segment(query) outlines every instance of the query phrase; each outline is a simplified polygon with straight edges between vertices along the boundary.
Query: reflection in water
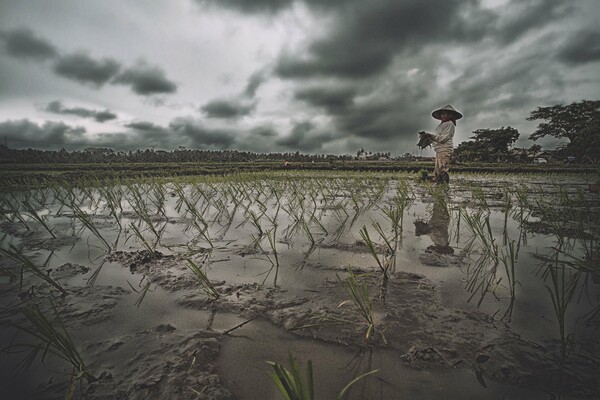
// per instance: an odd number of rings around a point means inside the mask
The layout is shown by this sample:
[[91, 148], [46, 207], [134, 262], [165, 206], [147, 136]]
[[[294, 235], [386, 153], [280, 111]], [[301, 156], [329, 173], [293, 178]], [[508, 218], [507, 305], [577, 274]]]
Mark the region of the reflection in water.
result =
[[450, 215], [447, 204], [447, 193], [440, 191], [434, 194], [434, 202], [430, 220], [426, 222], [418, 220], [414, 222], [415, 226], [415, 232], [416, 236], [427, 235], [431, 238], [434, 244], [427, 247], [427, 251], [434, 252], [441, 254], [454, 254], [454, 250], [450, 245], [449, 229], [450, 219]]

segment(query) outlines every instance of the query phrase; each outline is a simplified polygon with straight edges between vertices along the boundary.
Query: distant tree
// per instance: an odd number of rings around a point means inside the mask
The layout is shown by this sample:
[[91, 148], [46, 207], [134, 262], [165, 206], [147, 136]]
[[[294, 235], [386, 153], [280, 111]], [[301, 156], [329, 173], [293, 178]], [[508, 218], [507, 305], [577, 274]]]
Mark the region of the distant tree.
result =
[[580, 102], [575, 102], [566, 106], [558, 105], [547, 107], [540, 107], [536, 110], [532, 111], [528, 120], [539, 120], [546, 121], [539, 124], [536, 131], [531, 134], [529, 140], [535, 140], [548, 136], [554, 137], [558, 139], [566, 139], [570, 141], [559, 148], [559, 152], [563, 155], [574, 156], [592, 162], [600, 162], [600, 101], [584, 100]]
[[533, 144], [528, 150], [533, 153], [537, 153], [541, 151], [542, 147], [541, 145], [537, 144]]
[[472, 132], [475, 134], [470, 138], [475, 140], [463, 142], [457, 147], [455, 156], [458, 160], [467, 161], [486, 161], [490, 162], [505, 161], [511, 158], [509, 151], [510, 146], [519, 138], [519, 131], [509, 126], [496, 129], [478, 129]]

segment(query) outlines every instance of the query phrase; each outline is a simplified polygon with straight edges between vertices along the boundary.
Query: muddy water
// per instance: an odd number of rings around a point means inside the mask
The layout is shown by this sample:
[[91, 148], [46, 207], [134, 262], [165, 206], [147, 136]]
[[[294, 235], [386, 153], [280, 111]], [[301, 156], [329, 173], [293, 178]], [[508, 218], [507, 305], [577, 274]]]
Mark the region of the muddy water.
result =
[[[549, 398], [540, 384], [534, 389], [514, 385], [514, 380], [503, 384], [489, 372], [484, 387], [476, 373], [477, 364], [463, 363], [454, 368], [412, 368], [401, 357], [413, 342], [393, 348], [382, 346], [342, 346], [332, 341], [310, 339], [310, 335], [297, 336], [286, 330], [287, 322], [272, 324], [285, 304], [297, 305], [318, 295], [328, 299], [328, 289], [345, 277], [345, 267], [377, 272], [377, 263], [361, 241], [360, 229], [367, 226], [375, 243], [384, 244], [372, 226], [378, 221], [388, 233], [390, 226], [382, 212], [397, 193], [398, 181], [387, 180], [380, 195], [361, 195], [352, 199], [352, 187], [339, 191], [329, 203], [325, 191], [316, 198], [317, 207], [311, 210], [309, 198], [302, 203], [323, 226], [310, 222], [311, 238], [294, 224], [300, 204], [294, 191], [284, 190], [279, 204], [258, 194], [236, 208], [230, 200], [226, 207], [232, 219], [225, 218], [208, 199], [218, 197], [214, 186], [201, 198], [193, 185], [184, 187], [189, 198], [200, 198], [197, 207], [204, 210], [210, 244], [192, 224], [194, 218], [179, 205], [175, 195], [166, 195], [163, 215], [153, 212], [157, 227], [165, 225], [158, 248], [169, 261], [155, 267], [109, 259], [99, 240], [63, 207], [49, 199], [40, 211], [61, 241], [53, 241], [43, 229], [30, 218], [24, 217], [33, 229], [28, 232], [14, 222], [2, 225], [6, 235], [1, 246], [25, 244], [25, 254], [39, 265], [53, 252], [48, 268], [56, 271], [69, 262], [89, 268], [85, 273], [56, 278], [70, 287], [122, 288], [103, 318], [82, 324], [67, 324], [91, 361], [91, 368], [113, 371], [128, 353], [99, 356], [94, 349], [105, 340], [119, 342], [146, 331], [174, 331], [179, 335], [168, 344], [202, 331], [222, 332], [253, 317], [253, 321], [218, 340], [222, 347], [213, 361], [222, 385], [239, 399], [277, 398], [276, 388], [269, 379], [267, 360], [286, 363], [287, 351], [291, 351], [303, 362], [311, 358], [315, 366], [315, 379], [319, 398], [332, 398], [353, 377], [371, 368], [381, 371], [355, 387], [351, 398], [389, 399], [394, 398]], [[560, 234], [522, 229], [520, 222], [504, 210], [503, 187], [516, 184], [511, 178], [462, 177], [443, 195], [447, 216], [439, 217], [435, 190], [411, 181], [411, 199], [406, 209], [393, 272], [419, 274], [429, 281], [443, 307], [467, 313], [482, 313], [509, 326], [510, 331], [531, 342], [555, 345], [560, 341], [558, 318], [554, 308], [552, 288], [563, 289], [575, 281], [576, 294], [567, 304], [564, 319], [565, 332], [577, 343], [597, 342], [596, 326], [588, 317], [599, 305], [598, 272], [581, 272], [561, 263], [561, 280], [556, 287], [539, 257], [551, 254]], [[472, 236], [460, 214], [483, 210], [488, 217], [492, 236], [501, 249], [513, 239], [519, 246], [515, 267], [515, 293], [511, 298], [508, 275], [501, 264], [490, 279], [489, 268], [474, 268], [479, 253], [466, 251]], [[105, 239], [126, 255], [144, 249], [140, 240], [133, 234], [130, 223], [145, 227], [125, 195], [120, 221], [124, 229], [120, 233], [98, 192], [94, 194], [96, 201], [83, 201], [81, 209], [93, 216], [94, 225]], [[205, 268], [206, 275], [225, 293], [237, 293], [213, 308], [191, 283], [182, 258], [190, 258]], [[533, 189], [528, 197], [559, 196], [557, 186], [574, 195], [585, 186], [583, 182], [559, 182], [554, 186], [521, 178], [522, 184], [544, 190], [543, 196]], [[3, 379], [2, 386], [19, 397], [29, 375], [20, 375], [12, 384]], [[40, 384], [53, 375], [37, 364], [29, 377]], [[569, 254], [581, 259], [583, 251], [575, 238]], [[250, 211], [259, 216], [263, 237], [248, 217]], [[19, 359], [13, 355], [1, 363], [3, 373]], [[600, 205], [598, 198], [588, 194], [587, 199], [596, 211]], [[16, 288], [3, 280], [3, 298]], [[362, 182], [365, 193], [377, 186]], [[144, 236], [151, 243], [152, 235], [146, 225]], [[93, 300], [92, 306], [102, 308], [102, 300]], [[537, 215], [529, 215], [529, 221], [539, 221]], [[6, 333], [2, 337], [3, 344], [10, 342]], [[515, 210], [518, 204], [514, 198], [510, 210]], [[482, 198], [473, 187], [483, 188]], [[586, 347], [576, 350], [586, 356]], [[160, 351], [152, 357], [160, 362]], [[144, 352], [142, 347], [129, 352]], [[377, 247], [382, 258], [383, 247]], [[569, 397], [568, 390], [559, 391]], [[273, 235], [270, 243], [267, 232]]]
[[492, 383], [486, 388], [481, 385], [472, 371], [464, 370], [438, 371], [416, 371], [402, 362], [397, 352], [381, 349], [352, 347], [331, 345], [315, 340], [301, 340], [281, 329], [265, 323], [253, 323], [241, 328], [234, 336], [225, 340], [220, 362], [220, 374], [231, 391], [240, 398], [251, 400], [272, 399], [278, 398], [277, 388], [272, 385], [251, 385], [250, 382], [264, 382], [264, 376], [270, 374], [270, 366], [263, 361], [268, 360], [288, 365], [288, 351], [296, 355], [304, 370], [307, 360], [312, 360], [314, 366], [315, 392], [319, 394], [319, 398], [328, 399], [335, 399], [343, 387], [343, 382], [349, 382], [360, 375], [373, 370], [379, 371], [376, 375], [365, 378], [350, 391], [349, 399], [528, 399], [548, 399], [548, 394]]

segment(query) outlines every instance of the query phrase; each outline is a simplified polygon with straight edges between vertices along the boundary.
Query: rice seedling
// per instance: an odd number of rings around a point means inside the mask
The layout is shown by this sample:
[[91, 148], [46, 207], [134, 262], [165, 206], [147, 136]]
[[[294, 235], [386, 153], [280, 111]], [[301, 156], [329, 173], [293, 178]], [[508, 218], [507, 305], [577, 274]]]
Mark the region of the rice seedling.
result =
[[275, 270], [275, 273], [273, 282], [273, 286], [277, 286], [277, 283], [280, 265], [279, 261], [279, 257], [276, 245], [277, 224], [273, 226], [273, 227], [266, 232], [267, 241], [271, 250], [266, 250], [262, 245], [260, 239], [255, 239], [256, 246], [260, 249], [265, 258], [270, 262], [271, 266], [265, 274], [262, 284], [264, 284], [272, 271]]
[[108, 188], [100, 188], [98, 189], [103, 198], [109, 211], [109, 215], [112, 216], [119, 227], [120, 231], [122, 228], [120, 217], [120, 215], [123, 211], [120, 198], [112, 189]]
[[80, 207], [75, 204], [71, 204], [70, 208], [71, 207], [76, 218], [77, 218], [82, 222], [83, 226], [92, 232], [95, 237], [105, 246], [106, 250], [110, 253], [113, 249], [113, 248], [102, 235], [96, 227], [90, 215], [83, 211]]
[[[369, 294], [368, 284], [358, 282], [357, 277], [349, 267], [347, 267], [347, 277], [344, 282], [338, 275], [337, 277], [340, 282], [345, 284], [346, 290], [352, 297], [348, 300], [344, 301], [338, 305], [338, 308], [348, 304], [353, 304], [367, 326], [364, 335], [364, 339], [367, 343], [376, 331], [374, 316], [373, 301]], [[381, 332], [379, 332], [384, 342], [387, 343], [385, 338]]]
[[165, 207], [166, 197], [166, 190], [164, 186], [160, 184], [153, 184], [150, 193], [149, 200], [156, 210], [156, 214], [161, 215], [164, 219], [168, 219], [167, 218]]
[[182, 186], [177, 184], [175, 187], [175, 192], [178, 197], [178, 201], [176, 207], [177, 212], [180, 212], [182, 205], [186, 205], [186, 210], [184, 215], [188, 213], [192, 216], [192, 222], [191, 226], [195, 227], [200, 237], [212, 248], [215, 247], [209, 234], [209, 225], [203, 216], [203, 215], [211, 204], [206, 205], [204, 209], [200, 210], [197, 209], [197, 204], [199, 199], [194, 200], [189, 198], [185, 193]]
[[566, 280], [566, 272], [563, 266], [559, 271], [555, 268], [550, 268], [550, 274], [552, 286], [546, 286], [551, 297], [552, 303], [558, 323], [561, 346], [560, 354], [563, 362], [569, 354], [569, 348], [573, 343], [573, 334], [566, 335], [566, 328], [565, 319], [568, 307], [572, 300], [577, 286], [580, 275], [579, 273], [572, 275], [570, 279]]
[[136, 226], [134, 223], [130, 223], [129, 227], [130, 227], [133, 233], [142, 244], [143, 246], [150, 254], [155, 255], [156, 253], [156, 246], [157, 242], [154, 242], [151, 244], [147, 241], [142, 232]]
[[465, 251], [471, 255], [473, 250], [477, 250], [479, 255], [477, 259], [472, 262], [467, 273], [468, 277], [467, 282], [467, 290], [472, 293], [468, 300], [471, 301], [479, 292], [479, 300], [477, 306], [479, 307], [488, 293], [497, 285], [496, 276], [500, 251], [493, 235], [490, 223], [489, 214], [482, 215], [480, 211], [470, 214], [465, 211], [462, 216], [468, 228], [473, 235], [471, 239], [465, 246]]
[[[362, 226], [364, 227], [359, 231], [361, 237], [363, 241], [366, 245], [370, 253], [376, 261], [379, 268], [384, 275], [387, 275], [387, 273], [389, 266], [384, 257], [380, 258], [375, 244], [372, 240], [366, 226]], [[384, 239], [391, 248], [391, 243], [390, 245], [387, 239], [384, 234]], [[383, 232], [379, 224], [373, 224], [376, 226]]]
[[53, 238], [56, 238], [56, 236], [51, 229], [43, 217], [39, 215], [32, 205], [26, 200], [25, 199], [22, 203], [22, 204], [26, 211], [26, 215], [33, 219], [42, 225], [46, 231], [48, 231]]
[[197, 281], [206, 295], [214, 299], [218, 299], [220, 296], [220, 294], [209, 279], [204, 271], [195, 263], [191, 259], [186, 259], [188, 268], [192, 271]]
[[69, 363], [73, 368], [70, 385], [67, 389], [66, 399], [72, 398], [76, 383], [84, 379], [88, 382], [94, 382], [96, 379], [88, 370], [84, 361], [67, 331], [60, 317], [53, 301], [51, 300], [51, 304], [55, 315], [56, 325], [48, 319], [36, 304], [31, 304], [22, 308], [22, 312], [29, 322], [29, 326], [15, 325], [15, 327], [39, 340], [38, 344], [20, 343], [13, 343], [4, 350], [10, 353], [19, 353], [29, 350], [24, 359], [20, 362], [19, 366], [27, 370], [32, 366], [39, 355], [43, 363], [49, 353]]
[[26, 222], [22, 215], [18, 206], [18, 201], [11, 192], [11, 196], [13, 197], [14, 202], [4, 198], [4, 207], [10, 212], [11, 218], [11, 222], [16, 219], [25, 229], [29, 231], [30, 229], [29, 225]]
[[510, 302], [508, 307], [504, 314], [503, 318], [510, 322], [515, 302], [516, 290], [515, 290], [517, 282], [515, 272], [515, 266], [517, 255], [515, 248], [515, 241], [509, 242], [506, 250], [503, 249], [500, 259], [504, 266], [505, 274], [507, 278], [510, 295]]
[[[270, 361], [266, 361], [273, 369], [271, 376], [274, 382], [281, 392], [285, 400], [315, 400], [314, 385], [314, 381], [312, 361], [308, 360], [306, 368], [306, 378], [303, 378], [298, 362], [290, 352], [289, 356], [290, 371], [280, 364]], [[377, 370], [372, 370], [357, 377], [347, 384], [337, 395], [336, 400], [342, 400], [353, 385], [362, 379], [368, 376], [380, 372]]]
[[[20, 274], [20, 288], [22, 288], [23, 276], [23, 272], [26, 270], [30, 272], [50, 285], [60, 291], [62, 295], [67, 295], [68, 293], [57, 281], [51, 278], [45, 269], [48, 265], [53, 253], [50, 254], [42, 266], [43, 267], [38, 267], [35, 263], [25, 256], [23, 250], [17, 248], [13, 245], [9, 244], [8, 249], [0, 248], [0, 254], [14, 261], [21, 267]], [[16, 277], [16, 275], [4, 267], [2, 271], [10, 276]]]
[[96, 268], [92, 274], [87, 280], [87, 284], [92, 286], [96, 284], [95, 283], [103, 267], [106, 262], [106, 258], [102, 260], [102, 262]]
[[134, 304], [136, 308], [139, 308], [148, 293], [153, 291], [157, 289], [156, 288], [152, 290], [150, 289], [151, 285], [151, 281], [148, 281], [143, 285], [144, 280], [146, 280], [146, 276], [143, 276], [141, 280], [138, 285], [141, 289], [139, 290], [135, 289], [127, 280], [127, 283], [133, 291], [139, 294], [139, 295]]

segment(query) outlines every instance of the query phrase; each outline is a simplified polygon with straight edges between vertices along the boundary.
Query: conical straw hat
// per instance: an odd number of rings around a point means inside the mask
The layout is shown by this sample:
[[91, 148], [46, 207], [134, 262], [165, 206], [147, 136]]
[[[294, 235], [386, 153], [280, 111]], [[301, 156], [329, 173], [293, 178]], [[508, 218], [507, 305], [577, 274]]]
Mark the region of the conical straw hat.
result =
[[456, 120], [460, 119], [464, 116], [450, 105], [448, 104], [432, 112], [432, 117], [436, 119], [441, 120], [440, 114], [445, 111], [446, 112], [450, 112], [455, 114], [456, 118], [455, 117]]

